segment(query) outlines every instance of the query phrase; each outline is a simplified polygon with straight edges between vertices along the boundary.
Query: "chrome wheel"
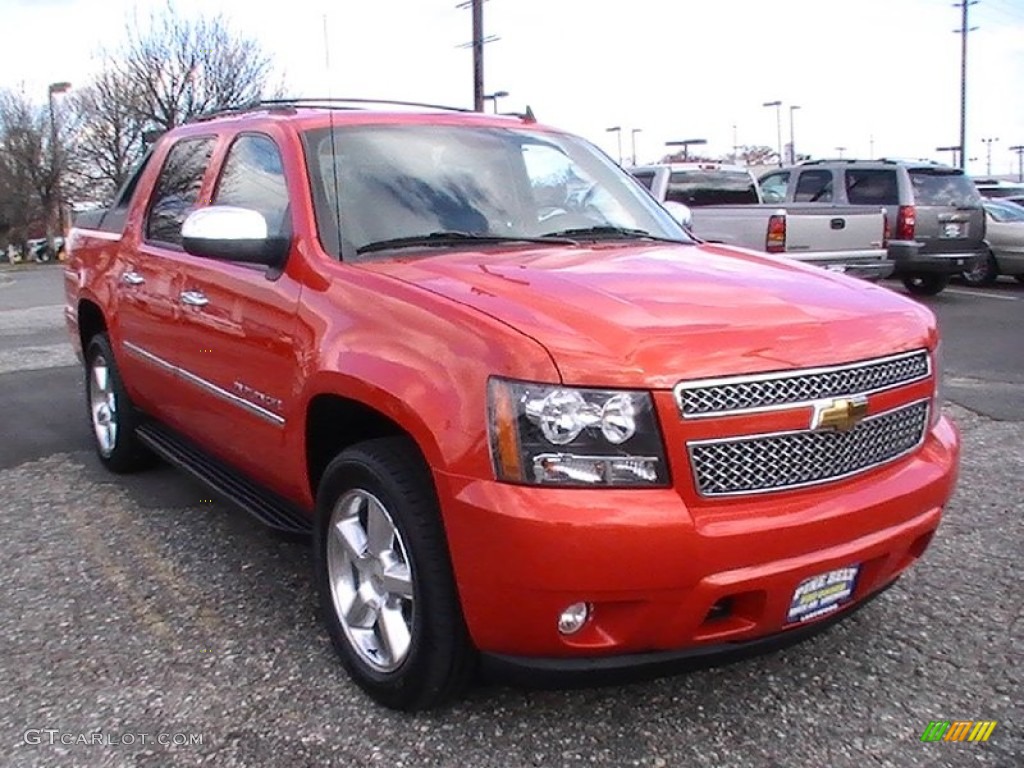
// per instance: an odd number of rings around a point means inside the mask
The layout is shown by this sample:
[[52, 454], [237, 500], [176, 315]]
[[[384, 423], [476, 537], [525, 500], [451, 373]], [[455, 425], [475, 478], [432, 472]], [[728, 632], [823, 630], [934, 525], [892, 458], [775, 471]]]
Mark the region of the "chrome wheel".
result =
[[406, 547], [390, 513], [376, 496], [364, 490], [354, 489], [343, 494], [333, 508], [327, 530], [327, 573], [334, 610], [349, 643], [361, 660], [376, 671], [387, 673], [395, 671], [402, 665], [410, 651], [414, 616], [415, 594]]
[[105, 457], [109, 457], [116, 447], [118, 430], [117, 405], [110, 368], [103, 354], [94, 356], [90, 369], [89, 391], [91, 420], [100, 453]]

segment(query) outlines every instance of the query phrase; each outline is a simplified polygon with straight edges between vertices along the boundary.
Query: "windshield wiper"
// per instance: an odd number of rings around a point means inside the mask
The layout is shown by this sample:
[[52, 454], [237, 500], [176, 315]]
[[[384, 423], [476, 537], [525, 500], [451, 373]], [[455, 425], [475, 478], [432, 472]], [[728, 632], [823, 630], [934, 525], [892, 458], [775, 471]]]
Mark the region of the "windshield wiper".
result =
[[565, 245], [577, 245], [578, 243], [566, 236], [556, 235], [545, 235], [538, 237], [505, 235], [476, 234], [460, 231], [436, 231], [428, 234], [395, 238], [372, 242], [359, 247], [356, 252], [360, 254], [391, 249], [411, 247], [440, 247], [464, 244], [496, 244], [518, 242]]
[[593, 227], [575, 228], [546, 233], [542, 237], [546, 238], [567, 237], [589, 239], [613, 238], [622, 239], [641, 239], [684, 244], [689, 241], [655, 235], [642, 229], [612, 226], [595, 226]]

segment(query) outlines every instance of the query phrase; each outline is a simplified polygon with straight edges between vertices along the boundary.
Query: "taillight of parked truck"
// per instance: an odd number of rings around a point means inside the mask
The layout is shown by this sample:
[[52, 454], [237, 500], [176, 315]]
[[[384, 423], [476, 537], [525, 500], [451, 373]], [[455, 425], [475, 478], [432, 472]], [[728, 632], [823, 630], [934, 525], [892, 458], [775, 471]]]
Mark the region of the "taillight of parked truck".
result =
[[786, 242], [786, 219], [784, 214], [773, 214], [769, 219], [766, 240], [766, 246], [765, 250], [770, 253], [780, 253], [785, 252]]
[[916, 218], [915, 206], [909, 205], [899, 207], [898, 211], [896, 232], [898, 240], [913, 240], [915, 236]]

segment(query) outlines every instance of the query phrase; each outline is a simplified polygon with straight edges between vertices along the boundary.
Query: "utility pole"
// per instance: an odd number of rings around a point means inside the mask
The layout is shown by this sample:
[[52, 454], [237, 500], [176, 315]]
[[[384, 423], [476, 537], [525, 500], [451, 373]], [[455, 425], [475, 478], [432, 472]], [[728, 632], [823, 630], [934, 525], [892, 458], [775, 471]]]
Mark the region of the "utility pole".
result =
[[484, 109], [484, 101], [483, 38], [483, 0], [472, 0], [473, 53], [474, 85], [474, 110], [482, 113]]
[[495, 35], [484, 36], [483, 29], [483, 3], [487, 0], [466, 0], [455, 7], [460, 9], [471, 8], [472, 14], [472, 27], [473, 37], [471, 42], [457, 46], [461, 48], [472, 48], [473, 56], [474, 111], [483, 112], [485, 99], [484, 86], [484, 70], [483, 53], [484, 45], [500, 39]]
[[1016, 152], [1018, 156], [1018, 182], [1024, 182], [1024, 145], [1018, 145], [1009, 147], [1010, 150]]
[[999, 138], [983, 138], [982, 142], [986, 144], [986, 175], [991, 176], [992, 170], [992, 158], [991, 154], [992, 150], [991, 146], [993, 142], [999, 141]]
[[968, 33], [977, 29], [977, 27], [968, 27], [968, 11], [970, 6], [976, 4], [978, 0], [960, 0], [962, 1], [953, 5], [961, 9], [961, 26], [959, 30], [953, 30], [961, 35], [961, 73], [960, 96], [960, 136], [959, 155], [960, 159], [959, 168], [964, 169], [966, 165], [967, 148], [966, 131], [966, 106], [967, 84], [967, 51]]

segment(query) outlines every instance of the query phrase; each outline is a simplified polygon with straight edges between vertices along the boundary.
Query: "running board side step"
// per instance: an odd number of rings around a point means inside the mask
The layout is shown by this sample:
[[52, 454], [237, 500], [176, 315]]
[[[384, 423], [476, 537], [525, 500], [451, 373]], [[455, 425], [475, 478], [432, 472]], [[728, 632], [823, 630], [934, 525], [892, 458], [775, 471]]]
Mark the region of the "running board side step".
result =
[[312, 534], [312, 521], [298, 507], [273, 493], [262, 488], [224, 463], [210, 456], [190, 442], [164, 426], [153, 421], [147, 421], [137, 427], [136, 431], [139, 438], [144, 444], [169, 463], [189, 473], [273, 530], [293, 535], [308, 536]]

